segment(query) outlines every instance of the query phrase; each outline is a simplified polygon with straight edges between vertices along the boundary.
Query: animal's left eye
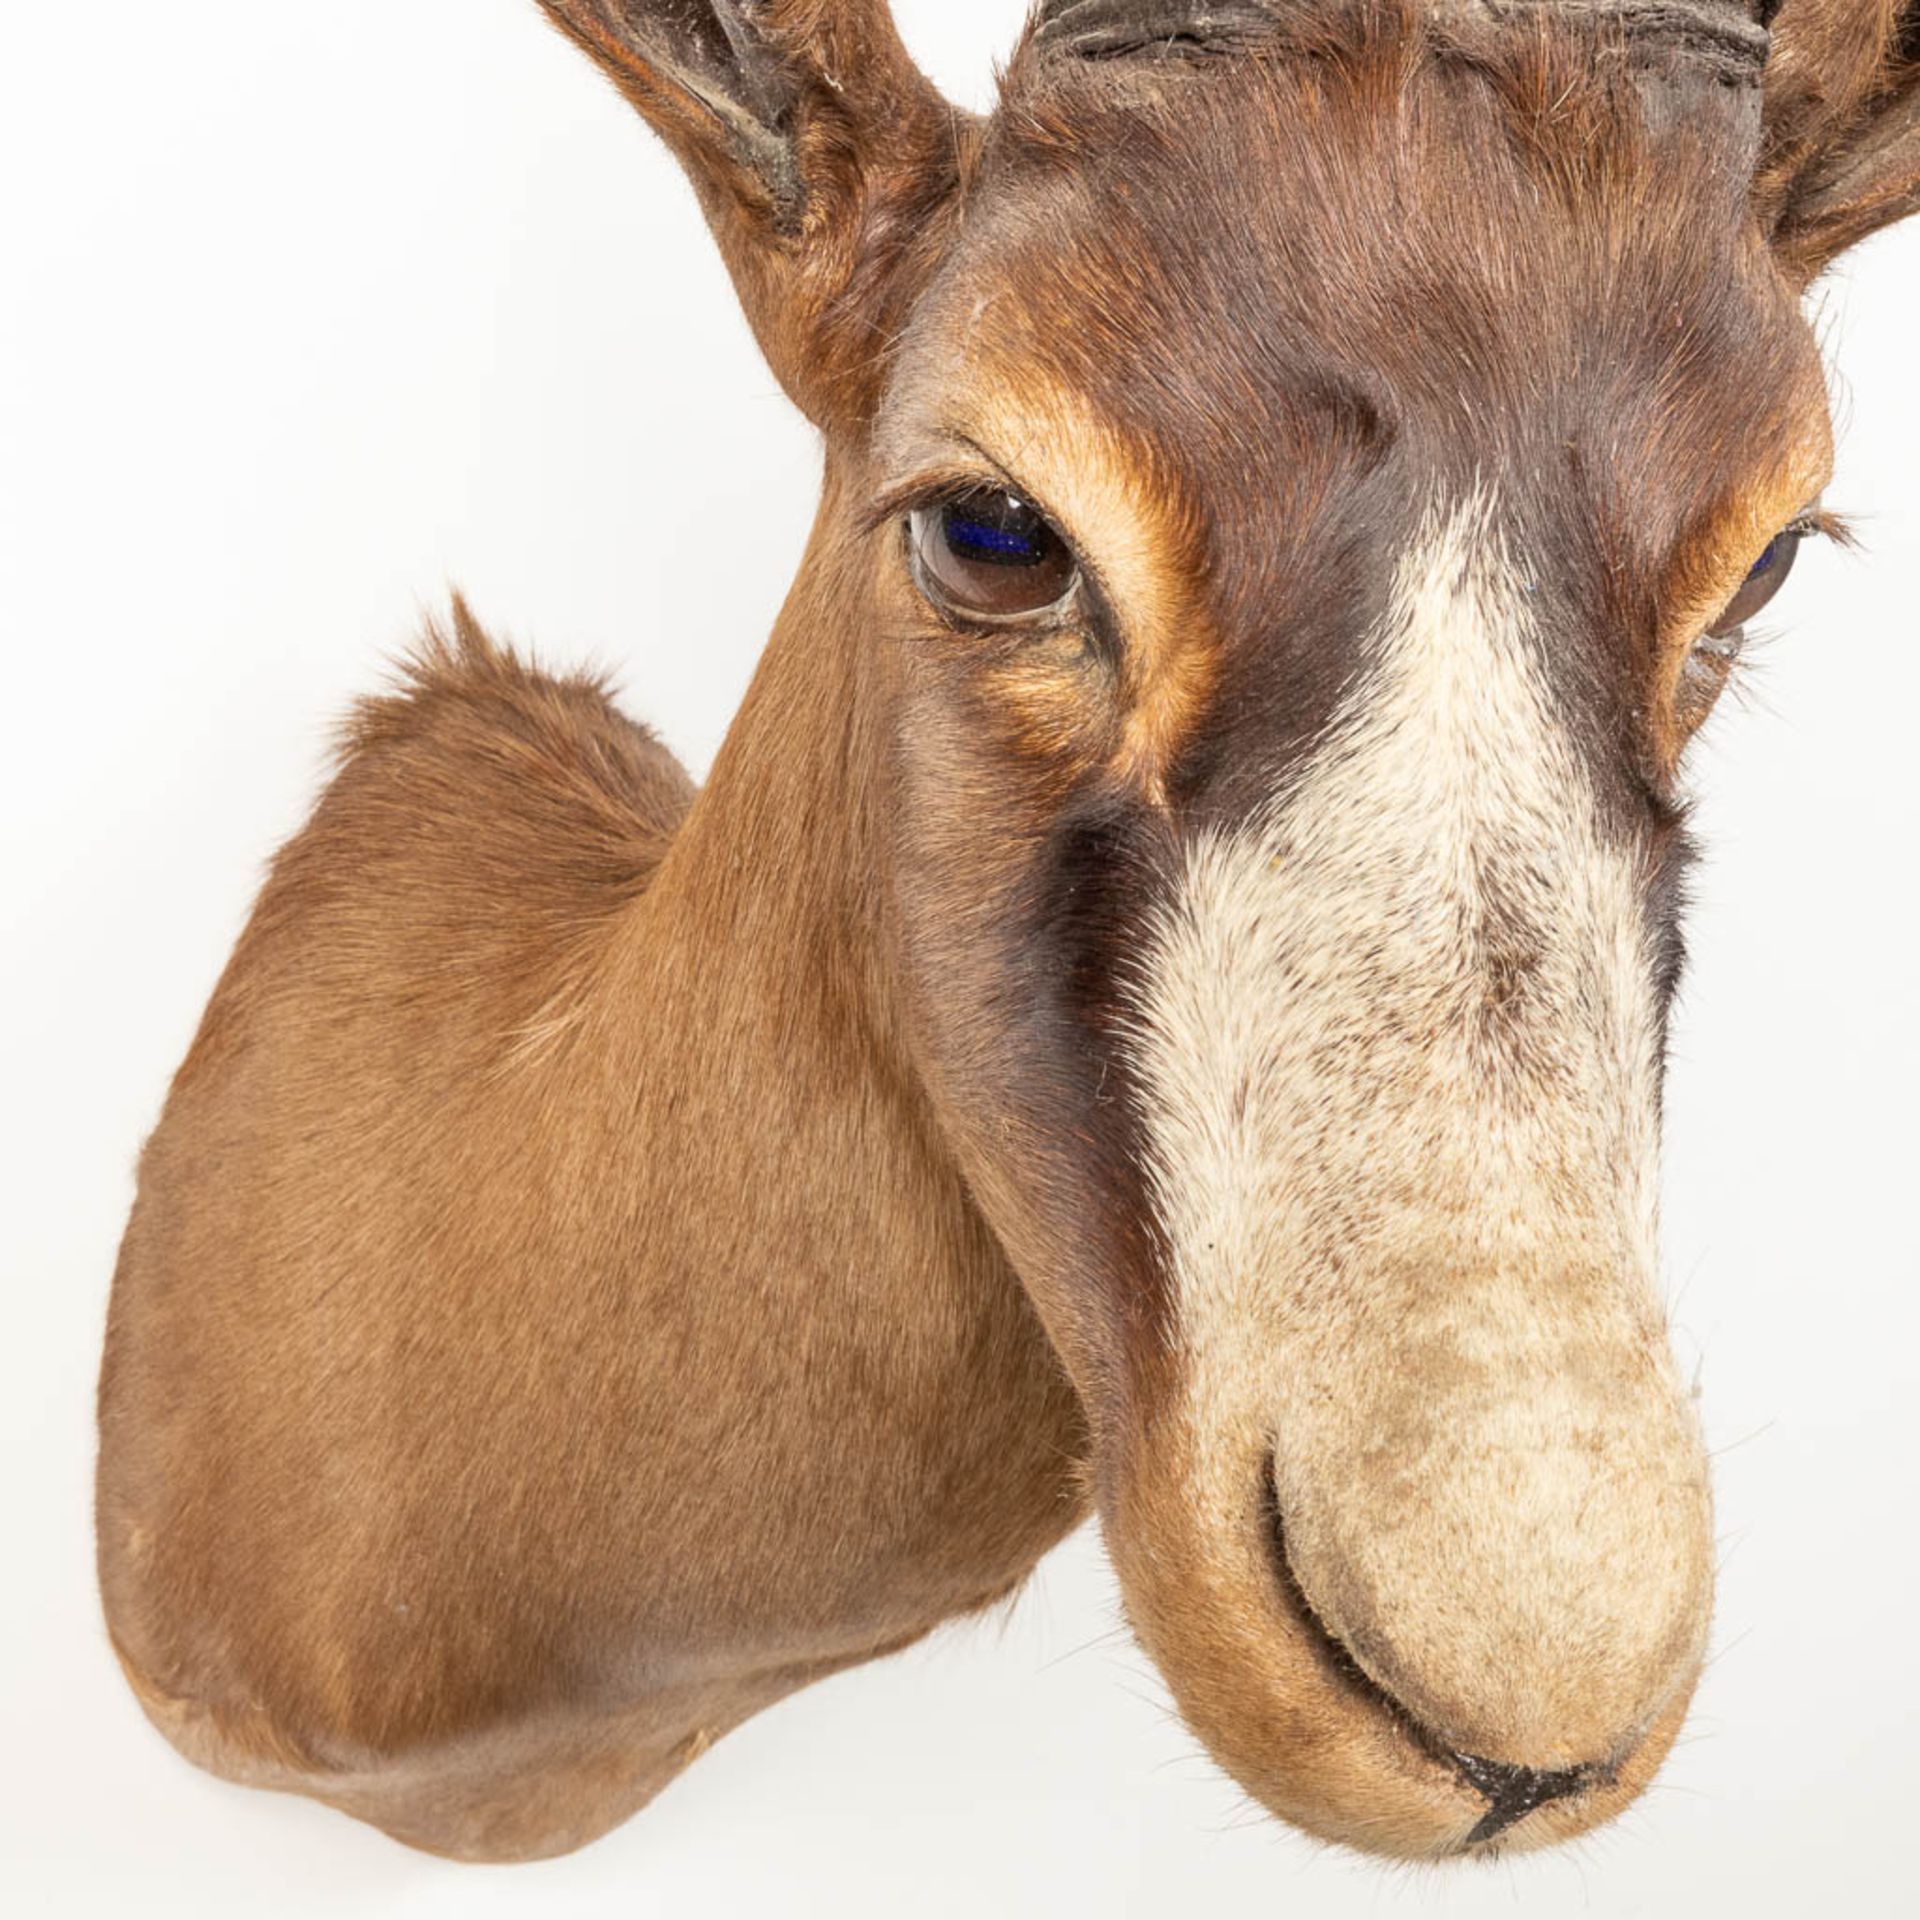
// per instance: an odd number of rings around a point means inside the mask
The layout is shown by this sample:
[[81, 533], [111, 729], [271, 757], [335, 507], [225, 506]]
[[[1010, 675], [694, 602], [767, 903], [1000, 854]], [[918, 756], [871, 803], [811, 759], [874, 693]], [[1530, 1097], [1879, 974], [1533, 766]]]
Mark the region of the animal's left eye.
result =
[[1743, 586], [1708, 632], [1712, 639], [1730, 639], [1773, 600], [1791, 573], [1808, 528], [1797, 524], [1777, 536], [1754, 566]]

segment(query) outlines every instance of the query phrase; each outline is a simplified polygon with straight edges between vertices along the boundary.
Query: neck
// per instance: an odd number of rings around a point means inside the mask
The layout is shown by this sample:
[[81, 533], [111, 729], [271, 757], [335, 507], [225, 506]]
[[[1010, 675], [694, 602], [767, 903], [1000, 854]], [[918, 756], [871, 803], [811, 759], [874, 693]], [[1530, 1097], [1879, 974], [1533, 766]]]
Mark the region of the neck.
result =
[[1081, 1448], [1079, 1414], [1022, 1291], [954, 1171], [903, 1045], [887, 967], [884, 741], [872, 652], [846, 622], [858, 592], [832, 480], [800, 578], [715, 769], [649, 887], [620, 928], [605, 978], [610, 1029], [596, 1055], [622, 1128], [636, 1257], [651, 1307], [669, 1313], [690, 1397], [647, 1425], [649, 1447], [687, 1450], [684, 1472], [669, 1480], [756, 1522], [743, 1552], [769, 1560], [764, 1580], [729, 1560], [729, 1592], [772, 1596], [839, 1630], [898, 1636], [1008, 1588], [1078, 1515], [1065, 1480]]
[[[833, 474], [798, 580], [706, 785], [630, 921], [631, 945], [638, 956], [673, 948], [689, 963], [685, 976], [661, 984], [693, 996], [686, 1010], [721, 1017], [724, 1024], [695, 1039], [720, 1040], [751, 1079], [790, 1064], [798, 1050], [826, 1050], [838, 1079], [852, 1073], [902, 1088], [910, 1079], [895, 1011], [885, 918], [884, 734], [870, 653], [847, 619], [859, 591], [841, 528], [837, 482]], [[749, 1035], [761, 1042], [746, 1059]]]

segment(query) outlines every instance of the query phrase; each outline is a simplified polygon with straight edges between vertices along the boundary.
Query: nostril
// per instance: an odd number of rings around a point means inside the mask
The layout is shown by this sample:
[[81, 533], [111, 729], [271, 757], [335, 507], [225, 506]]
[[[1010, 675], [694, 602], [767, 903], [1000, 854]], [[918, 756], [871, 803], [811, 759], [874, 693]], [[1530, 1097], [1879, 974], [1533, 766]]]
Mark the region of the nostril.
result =
[[1572, 1796], [1605, 1781], [1605, 1770], [1590, 1765], [1549, 1772], [1458, 1754], [1448, 1756], [1463, 1779], [1488, 1801], [1488, 1811], [1463, 1840], [1463, 1849], [1488, 1843], [1543, 1805]]

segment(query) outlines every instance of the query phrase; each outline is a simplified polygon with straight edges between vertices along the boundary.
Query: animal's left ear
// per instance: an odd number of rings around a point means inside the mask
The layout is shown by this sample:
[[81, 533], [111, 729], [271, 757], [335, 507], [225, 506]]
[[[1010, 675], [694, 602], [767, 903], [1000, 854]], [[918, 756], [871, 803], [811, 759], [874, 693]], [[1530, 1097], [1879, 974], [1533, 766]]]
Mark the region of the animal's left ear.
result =
[[1882, 227], [1920, 209], [1920, 0], [1784, 0], [1773, 26], [1773, 48], [1766, 71], [1764, 144], [1757, 184], [1758, 206], [1787, 272], [1802, 284], [1811, 282], [1838, 254]]
[[880, 379], [879, 344], [894, 336], [893, 310], [939, 223], [933, 217], [952, 196], [968, 121], [949, 107], [906, 55], [885, 0], [540, 0], [551, 19], [595, 60], [674, 151], [693, 182], [768, 362], [794, 400], [822, 427], [857, 420], [871, 409]]

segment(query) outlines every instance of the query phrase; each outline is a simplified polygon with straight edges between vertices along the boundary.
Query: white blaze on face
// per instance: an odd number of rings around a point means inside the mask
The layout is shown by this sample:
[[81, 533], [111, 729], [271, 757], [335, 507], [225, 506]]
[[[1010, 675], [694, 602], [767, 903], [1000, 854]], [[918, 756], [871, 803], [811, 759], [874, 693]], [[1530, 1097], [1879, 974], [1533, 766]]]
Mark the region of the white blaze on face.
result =
[[[1152, 1194], [1170, 1262], [1188, 1411], [1202, 1463], [1193, 1499], [1229, 1525], [1246, 1513], [1249, 1450], [1270, 1448], [1290, 1552], [1317, 1608], [1370, 1667], [1430, 1636], [1419, 1610], [1476, 1605], [1461, 1583], [1505, 1584], [1484, 1631], [1432, 1624], [1431, 1665], [1505, 1661], [1520, 1691], [1509, 1635], [1556, 1632], [1641, 1550], [1671, 1571], [1652, 1607], [1685, 1613], [1691, 1515], [1649, 1527], [1618, 1488], [1639, 1470], [1693, 1486], [1691, 1415], [1680, 1416], [1654, 1290], [1657, 1032], [1637, 856], [1603, 835], [1594, 793], [1544, 686], [1528, 600], [1481, 501], [1430, 524], [1402, 564], [1373, 669], [1283, 798], [1247, 824], [1200, 838], [1148, 947], [1134, 1020]], [[1374, 1672], [1436, 1721], [1479, 1721], [1456, 1689]], [[1490, 1720], [1511, 1727], [1535, 1712], [1519, 1698], [1486, 1705]], [[1539, 1573], [1556, 1528], [1586, 1544]], [[1579, 1706], [1556, 1700], [1538, 1711], [1581, 1721]], [[1627, 1703], [1639, 1681], [1620, 1674], [1610, 1693]]]

